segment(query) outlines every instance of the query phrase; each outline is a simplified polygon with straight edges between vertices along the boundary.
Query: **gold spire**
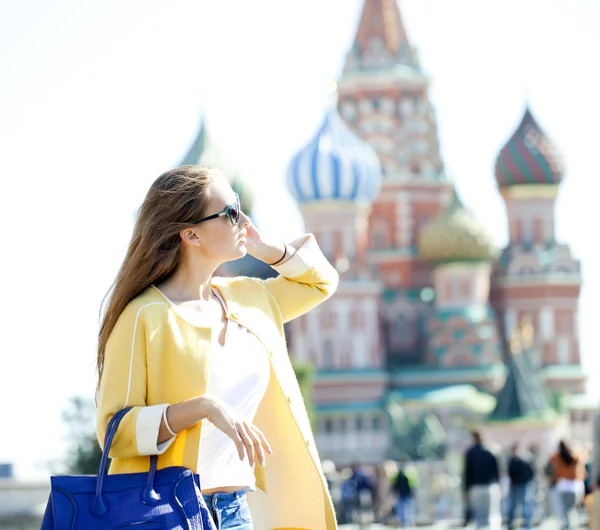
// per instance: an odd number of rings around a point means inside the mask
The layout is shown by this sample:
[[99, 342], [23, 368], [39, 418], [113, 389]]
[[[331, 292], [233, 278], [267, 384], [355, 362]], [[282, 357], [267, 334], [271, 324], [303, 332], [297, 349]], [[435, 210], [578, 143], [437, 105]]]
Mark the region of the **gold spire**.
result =
[[524, 349], [529, 350], [533, 347], [535, 330], [530, 318], [526, 317], [522, 319], [520, 329], [521, 327], [521, 338], [522, 344]]
[[523, 346], [521, 341], [521, 337], [519, 328], [515, 328], [511, 334], [509, 341], [510, 345], [510, 351], [512, 355], [517, 355], [523, 352]]
[[510, 350], [513, 355], [517, 355], [532, 348], [534, 343], [534, 336], [535, 332], [534, 327], [529, 317], [524, 317], [516, 328], [512, 332], [509, 340], [510, 346]]

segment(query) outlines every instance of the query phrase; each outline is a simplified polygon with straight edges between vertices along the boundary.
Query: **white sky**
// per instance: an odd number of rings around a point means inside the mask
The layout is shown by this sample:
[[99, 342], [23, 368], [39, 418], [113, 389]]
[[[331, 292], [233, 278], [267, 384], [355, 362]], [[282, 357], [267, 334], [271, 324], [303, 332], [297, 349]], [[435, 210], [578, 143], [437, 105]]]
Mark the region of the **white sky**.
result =
[[[93, 396], [95, 344], [100, 300], [114, 277], [130, 235], [134, 213], [151, 182], [163, 171], [177, 164], [194, 138], [202, 111], [206, 111], [214, 137], [252, 180], [257, 194], [257, 220], [269, 235], [292, 238], [302, 231], [300, 216], [283, 185], [286, 163], [318, 127], [328, 101], [324, 87], [328, 79], [337, 78], [354, 35], [362, 0], [295, 0], [275, 1], [140, 0], [92, 2], [81, 0], [5, 0], [0, 3], [0, 216], [3, 247], [1, 265], [4, 299], [0, 379], [1, 418], [0, 461], [15, 461], [17, 475], [27, 478], [45, 474], [44, 461], [60, 456], [64, 433], [59, 416], [70, 395]], [[568, 171], [558, 205], [558, 237], [569, 242], [583, 266], [585, 284], [581, 301], [581, 342], [585, 369], [598, 373], [598, 346], [592, 293], [598, 293], [600, 261], [597, 238], [598, 125], [600, 121], [598, 54], [600, 50], [600, 3], [595, 0], [454, 0], [400, 0], [410, 38], [418, 48], [424, 69], [432, 78], [431, 96], [438, 113], [442, 150], [448, 172], [456, 179], [462, 197], [503, 245], [506, 241], [505, 213], [493, 179], [494, 156], [521, 119], [526, 91], [535, 116], [565, 155]], [[600, 398], [599, 378], [594, 374], [591, 395]]]

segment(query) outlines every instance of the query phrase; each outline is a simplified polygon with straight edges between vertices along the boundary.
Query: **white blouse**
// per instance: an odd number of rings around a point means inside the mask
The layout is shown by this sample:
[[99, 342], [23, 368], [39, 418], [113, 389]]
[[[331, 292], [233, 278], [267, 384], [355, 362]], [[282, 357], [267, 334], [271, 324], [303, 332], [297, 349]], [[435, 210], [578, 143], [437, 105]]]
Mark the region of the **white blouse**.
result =
[[[265, 348], [256, 336], [234, 321], [228, 319], [224, 346], [220, 345], [216, 336], [214, 341], [209, 363], [206, 394], [213, 396], [229, 405], [240, 413], [248, 422], [252, 422], [268, 386], [270, 375], [270, 362]], [[249, 465], [247, 455], [242, 462], [233, 441], [209, 421], [205, 421], [202, 426], [198, 465], [201, 489], [205, 490], [229, 486], [242, 486], [254, 491], [256, 487], [253, 467]], [[213, 291], [221, 303], [225, 305], [218, 292]]]

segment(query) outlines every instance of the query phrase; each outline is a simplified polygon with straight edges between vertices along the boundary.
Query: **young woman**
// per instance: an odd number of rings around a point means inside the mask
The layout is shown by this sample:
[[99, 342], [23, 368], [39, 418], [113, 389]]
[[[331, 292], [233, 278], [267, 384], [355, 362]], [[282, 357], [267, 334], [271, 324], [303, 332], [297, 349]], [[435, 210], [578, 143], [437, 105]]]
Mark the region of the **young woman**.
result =
[[[202, 492], [219, 530], [336, 529], [335, 516], [300, 391], [287, 353], [283, 324], [317, 306], [335, 291], [339, 276], [320, 251], [312, 234], [286, 244], [267, 241], [239, 208], [239, 200], [225, 178], [215, 170], [200, 166], [183, 166], [162, 174], [152, 185], [140, 209], [128, 251], [108, 298], [99, 334], [98, 349], [98, 437], [102, 442], [109, 419], [120, 409], [133, 406], [119, 425], [111, 449], [111, 473], [130, 473], [148, 471], [150, 455], [159, 455], [159, 467], [184, 466], [199, 474]], [[248, 277], [224, 278], [212, 276], [222, 263], [243, 257], [247, 253], [275, 267], [280, 276], [264, 281]]]
[[579, 457], [565, 441], [561, 440], [558, 445], [557, 452], [550, 458], [549, 467], [551, 471], [551, 482], [555, 484], [555, 494], [557, 497], [557, 503], [558, 513], [561, 519], [561, 529], [566, 530], [571, 530], [577, 527], [576, 516], [576, 509], [578, 505], [583, 499], [584, 489], [585, 467], [583, 460]]

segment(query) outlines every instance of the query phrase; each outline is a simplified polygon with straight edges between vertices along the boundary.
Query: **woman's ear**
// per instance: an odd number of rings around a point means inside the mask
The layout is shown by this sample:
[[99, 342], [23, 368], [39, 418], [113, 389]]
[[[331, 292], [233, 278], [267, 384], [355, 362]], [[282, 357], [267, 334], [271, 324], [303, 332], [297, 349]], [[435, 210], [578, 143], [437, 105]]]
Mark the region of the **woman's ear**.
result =
[[200, 239], [193, 229], [189, 228], [185, 228], [180, 231], [180, 236], [183, 243], [189, 244], [195, 246], [200, 246]]

